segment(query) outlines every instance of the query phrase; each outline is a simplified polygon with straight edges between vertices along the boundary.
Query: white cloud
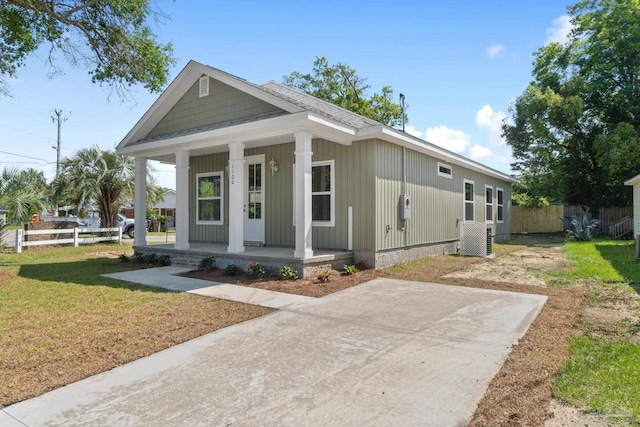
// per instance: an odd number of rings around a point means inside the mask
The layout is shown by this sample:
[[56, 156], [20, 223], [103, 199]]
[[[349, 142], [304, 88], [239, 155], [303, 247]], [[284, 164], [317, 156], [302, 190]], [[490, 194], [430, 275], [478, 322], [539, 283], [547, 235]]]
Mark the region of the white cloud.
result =
[[493, 151], [489, 148], [485, 147], [475, 144], [470, 148], [469, 153], [469, 157], [474, 160], [482, 162], [493, 157], [494, 155]]
[[545, 42], [545, 45], [555, 42], [562, 44], [566, 43], [569, 39], [569, 35], [573, 27], [570, 21], [570, 17], [567, 15], [563, 15], [553, 20], [551, 27], [547, 28], [546, 32], [547, 34], [547, 38]]
[[495, 58], [501, 55], [506, 49], [505, 45], [500, 44], [496, 44], [491, 46], [486, 49], [486, 53], [489, 58]]
[[503, 121], [506, 117], [505, 113], [501, 111], [494, 111], [491, 105], [486, 104], [476, 113], [476, 124], [479, 129], [487, 131], [489, 135], [489, 140], [491, 144], [498, 145], [505, 144], [505, 142], [501, 136], [501, 128]]
[[470, 139], [468, 135], [462, 131], [451, 129], [445, 126], [440, 126], [433, 128], [428, 128], [426, 132], [426, 140], [434, 144], [447, 149], [456, 153], [464, 153], [470, 145]]
[[415, 127], [411, 126], [406, 126], [405, 128], [405, 132], [415, 137], [422, 138], [423, 138], [424, 133], [420, 131], [418, 131]]

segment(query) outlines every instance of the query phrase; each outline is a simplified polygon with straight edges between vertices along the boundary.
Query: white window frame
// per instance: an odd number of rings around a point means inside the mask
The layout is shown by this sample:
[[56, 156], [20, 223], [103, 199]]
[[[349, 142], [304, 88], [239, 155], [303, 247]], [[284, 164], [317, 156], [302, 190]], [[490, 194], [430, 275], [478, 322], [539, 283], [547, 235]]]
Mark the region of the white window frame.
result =
[[[485, 185], [485, 190], [484, 194], [485, 198], [485, 222], [488, 223], [493, 223], [494, 221], [495, 215], [494, 194], [494, 187], [490, 185]], [[492, 217], [490, 218], [487, 217], [487, 209], [490, 205], [491, 209]], [[491, 200], [487, 200], [486, 198], [487, 192], [490, 188], [491, 192]]]
[[[452, 179], [453, 171], [452, 166], [445, 163], [439, 162], [437, 164], [437, 172], [438, 176], [439, 176], [447, 178]], [[440, 171], [441, 166], [442, 167], [449, 169], [450, 173], [448, 174]]]
[[[499, 223], [504, 223], [504, 192], [503, 188], [497, 187], [496, 188], [496, 222]], [[499, 203], [499, 201], [498, 194], [500, 193], [502, 193], [502, 204]], [[500, 219], [499, 212], [500, 211], [500, 207], [502, 207], [502, 219]]]
[[[330, 221], [312, 221], [312, 226], [317, 227], [335, 227], [335, 190], [336, 186], [335, 179], [335, 160], [326, 160], [324, 161], [320, 161], [312, 162], [312, 167], [329, 165], [331, 173], [331, 187], [329, 192], [311, 192], [311, 196], [313, 201], [313, 195], [323, 195], [330, 194], [330, 214], [331, 218]], [[295, 208], [296, 186], [296, 164], [293, 164], [293, 201], [294, 199], [293, 208], [293, 226], [296, 226]]]
[[[224, 172], [220, 171], [215, 171], [217, 172], [212, 172], [196, 174], [195, 194], [196, 206], [196, 224], [201, 225], [224, 225]], [[199, 220], [199, 200], [216, 200], [219, 199], [220, 201], [220, 221], [207, 221]], [[205, 177], [209, 177], [212, 176], [220, 176], [220, 197], [203, 198], [199, 197], [199, 179]]]
[[[462, 193], [463, 197], [463, 222], [471, 222], [475, 221], [475, 183], [473, 180], [463, 179], [463, 189]], [[470, 184], [473, 186], [472, 193], [473, 200], [470, 201], [466, 200], [466, 184]], [[473, 214], [473, 219], [466, 219], [466, 205], [470, 202], [473, 206], [472, 210]]]

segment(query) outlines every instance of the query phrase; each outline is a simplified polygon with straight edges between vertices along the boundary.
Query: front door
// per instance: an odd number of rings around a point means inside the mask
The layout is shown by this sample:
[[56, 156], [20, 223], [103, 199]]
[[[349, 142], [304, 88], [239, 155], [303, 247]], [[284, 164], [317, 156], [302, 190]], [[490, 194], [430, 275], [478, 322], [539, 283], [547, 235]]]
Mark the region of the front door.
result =
[[265, 195], [264, 191], [265, 177], [265, 155], [245, 156], [245, 183], [244, 206], [244, 238], [245, 242], [264, 243], [264, 205]]

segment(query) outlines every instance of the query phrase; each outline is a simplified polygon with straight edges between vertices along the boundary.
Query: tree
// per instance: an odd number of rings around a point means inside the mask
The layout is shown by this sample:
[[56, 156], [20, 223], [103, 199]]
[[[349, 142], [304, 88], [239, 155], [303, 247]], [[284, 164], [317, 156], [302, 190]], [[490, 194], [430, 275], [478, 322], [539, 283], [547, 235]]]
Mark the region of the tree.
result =
[[568, 42], [563, 45], [555, 43], [542, 47], [535, 53], [533, 81], [511, 107], [512, 121], [503, 123], [503, 135], [512, 148], [516, 161], [511, 167], [528, 175], [530, 195], [571, 204], [590, 206], [595, 213], [600, 206], [625, 205], [631, 203], [631, 191], [622, 184], [626, 179], [640, 172], [640, 43], [640, 3], [636, 0], [584, 0], [568, 8], [574, 28]]
[[122, 96], [126, 96], [126, 87], [141, 82], [150, 92], [159, 92], [167, 82], [169, 69], [175, 62], [172, 56], [172, 44], [159, 44], [146, 22], [149, 17], [162, 18], [160, 14], [152, 10], [147, 0], [0, 0], [0, 91], [6, 92], [6, 78], [16, 76], [18, 68], [24, 65], [26, 58], [44, 44], [50, 45], [48, 61], [54, 73], [60, 71], [55, 61], [56, 54], [61, 54], [73, 65], [81, 65], [90, 68], [93, 82], [109, 84]]
[[313, 96], [389, 126], [396, 126], [402, 123], [402, 109], [400, 105], [393, 102], [393, 90], [388, 86], [383, 87], [380, 93], [375, 93], [368, 98], [366, 93], [371, 87], [366, 83], [367, 79], [358, 75], [356, 71], [347, 65], [340, 63], [330, 66], [325, 57], [316, 57], [311, 74], [303, 74], [297, 71], [283, 77], [283, 84], [295, 88]]
[[[101, 227], [117, 227], [117, 213], [127, 199], [132, 199], [134, 187], [135, 164], [131, 157], [118, 155], [113, 151], [107, 150], [103, 151], [95, 146], [78, 151], [73, 157], [64, 159], [61, 163], [61, 172], [57, 180], [53, 184], [55, 194], [60, 198], [71, 202], [77, 206], [79, 210], [89, 201], [93, 200], [97, 203], [101, 219]], [[157, 194], [158, 190], [150, 179], [151, 184], [147, 186], [147, 193]]]
[[46, 180], [42, 172], [31, 169], [22, 170], [15, 168], [4, 168], [0, 177], [0, 206], [5, 207], [9, 212], [9, 218], [20, 221], [25, 221], [30, 219], [31, 215], [45, 208], [46, 203], [47, 185]]

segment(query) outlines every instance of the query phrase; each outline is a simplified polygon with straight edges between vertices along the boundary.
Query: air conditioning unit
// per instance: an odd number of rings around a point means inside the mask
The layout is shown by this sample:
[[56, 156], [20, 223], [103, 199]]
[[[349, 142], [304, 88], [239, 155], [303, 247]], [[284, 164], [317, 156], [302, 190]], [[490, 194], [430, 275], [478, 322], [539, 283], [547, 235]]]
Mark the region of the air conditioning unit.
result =
[[484, 223], [476, 222], [460, 222], [460, 254], [464, 256], [491, 257], [493, 256], [492, 245], [492, 229]]

